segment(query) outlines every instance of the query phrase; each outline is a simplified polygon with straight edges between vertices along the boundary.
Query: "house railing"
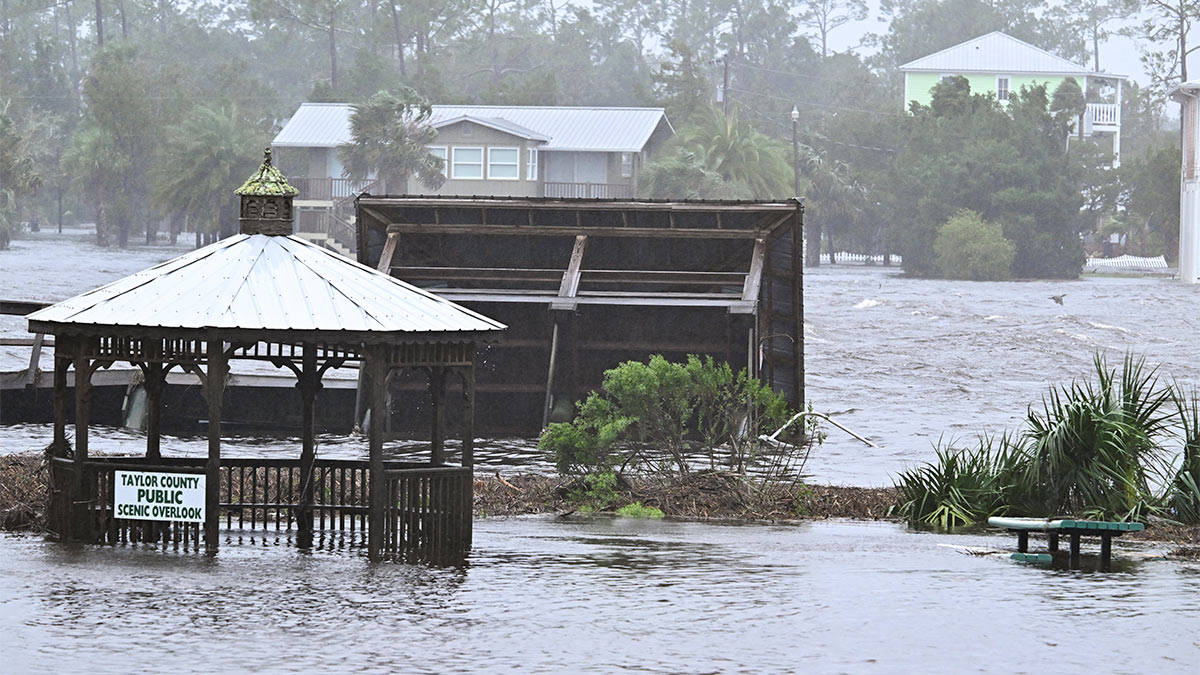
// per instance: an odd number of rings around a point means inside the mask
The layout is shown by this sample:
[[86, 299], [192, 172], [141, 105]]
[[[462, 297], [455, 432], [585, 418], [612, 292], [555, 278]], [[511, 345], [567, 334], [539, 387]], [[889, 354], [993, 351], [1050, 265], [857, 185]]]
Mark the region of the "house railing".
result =
[[551, 198], [592, 198], [615, 199], [628, 199], [634, 197], [632, 185], [628, 184], [594, 183], [586, 182], [544, 182], [543, 196]]
[[288, 177], [288, 181], [298, 190], [297, 200], [322, 201], [333, 201], [350, 197], [368, 191], [374, 187], [376, 181], [372, 179], [328, 178]]
[[1117, 104], [1089, 103], [1086, 107], [1086, 123], [1085, 130], [1098, 126], [1109, 127], [1115, 127], [1120, 125], [1120, 108]]

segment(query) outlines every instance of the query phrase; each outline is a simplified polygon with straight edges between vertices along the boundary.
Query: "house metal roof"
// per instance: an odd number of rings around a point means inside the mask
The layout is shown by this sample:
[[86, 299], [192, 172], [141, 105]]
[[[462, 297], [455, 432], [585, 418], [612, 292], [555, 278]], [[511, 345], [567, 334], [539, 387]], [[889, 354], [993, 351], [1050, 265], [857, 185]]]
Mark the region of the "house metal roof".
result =
[[546, 142], [550, 140], [548, 137], [531, 130], [498, 117], [480, 117], [472, 115], [462, 115], [457, 117], [444, 119], [431, 124], [436, 130], [462, 122], [471, 122], [495, 129], [513, 135], [530, 140]]
[[[1087, 68], [1001, 32], [996, 31], [950, 47], [900, 66], [901, 71], [952, 73], [965, 72], [1062, 75], [1083, 75], [1092, 74]], [[1125, 76], [1102, 73], [1107, 77], [1121, 78]]]
[[28, 315], [31, 330], [49, 325], [143, 327], [165, 329], [219, 329], [260, 331], [299, 331], [393, 333], [473, 333], [505, 330], [505, 325], [297, 237], [241, 234], [197, 250]]
[[[606, 108], [523, 106], [433, 105], [430, 122], [436, 127], [442, 122], [467, 116], [478, 119], [500, 120], [523, 130], [515, 135], [523, 136], [530, 132], [549, 139], [539, 149], [549, 151], [640, 152], [659, 126], [671, 127], [662, 108]], [[352, 105], [339, 103], [303, 103], [271, 143], [277, 147], [334, 147], [351, 142], [350, 123]]]

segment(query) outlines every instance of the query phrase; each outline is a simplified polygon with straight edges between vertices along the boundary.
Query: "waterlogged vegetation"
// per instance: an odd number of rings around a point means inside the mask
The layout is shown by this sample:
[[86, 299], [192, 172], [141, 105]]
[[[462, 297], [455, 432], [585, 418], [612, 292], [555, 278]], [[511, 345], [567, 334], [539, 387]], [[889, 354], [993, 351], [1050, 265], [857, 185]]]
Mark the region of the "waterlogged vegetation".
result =
[[701, 492], [718, 493], [753, 510], [755, 505], [797, 503], [796, 490], [802, 487], [804, 464], [812, 448], [824, 439], [814, 417], [804, 418], [803, 429], [787, 444], [763, 439], [796, 417], [784, 397], [742, 370], [735, 372], [728, 364], [692, 355], [683, 363], [674, 363], [657, 354], [646, 363], [630, 361], [606, 371], [601, 388], [579, 404], [577, 417], [569, 423], [552, 423], [541, 437], [538, 447], [550, 457], [561, 474], [573, 480], [567, 498], [581, 510], [610, 510], [621, 506], [633, 513], [645, 513], [642, 503], [619, 505], [631, 478], [656, 482], [669, 492], [687, 485]]
[[898, 513], [911, 523], [950, 530], [983, 522], [990, 516], [1072, 517], [1145, 522], [1154, 519], [1193, 525], [1200, 522], [1200, 399], [1195, 391], [1185, 392], [1180, 386], [1165, 381], [1141, 359], [1127, 354], [1118, 370], [1098, 354], [1094, 360], [1094, 379], [1053, 388], [1038, 406], [1031, 407], [1022, 430], [998, 436], [981, 435], [973, 446], [961, 447], [952, 442], [939, 443], [936, 460], [900, 474], [896, 484], [899, 494]]

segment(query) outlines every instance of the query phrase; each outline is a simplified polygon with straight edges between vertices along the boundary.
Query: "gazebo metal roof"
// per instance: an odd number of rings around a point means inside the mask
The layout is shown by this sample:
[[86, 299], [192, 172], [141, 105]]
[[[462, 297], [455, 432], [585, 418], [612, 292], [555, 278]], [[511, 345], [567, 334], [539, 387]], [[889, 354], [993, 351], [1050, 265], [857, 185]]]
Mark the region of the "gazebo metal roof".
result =
[[305, 331], [396, 334], [497, 333], [507, 326], [385, 274], [296, 237], [241, 234], [189, 253], [28, 315], [31, 330], [53, 332], [64, 327], [130, 327], [191, 330], [222, 329], [245, 331]]

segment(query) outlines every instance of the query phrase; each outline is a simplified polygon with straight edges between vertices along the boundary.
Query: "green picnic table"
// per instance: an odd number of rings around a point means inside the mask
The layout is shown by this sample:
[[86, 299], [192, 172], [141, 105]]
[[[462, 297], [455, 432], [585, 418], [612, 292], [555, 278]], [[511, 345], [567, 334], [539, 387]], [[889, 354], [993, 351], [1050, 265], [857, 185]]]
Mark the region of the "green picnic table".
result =
[[1002, 517], [988, 517], [988, 525], [1007, 529], [1018, 534], [1018, 551], [1023, 554], [1028, 551], [1028, 536], [1030, 532], [1043, 532], [1047, 534], [1049, 551], [1053, 552], [1058, 551], [1059, 536], [1065, 534], [1069, 536], [1070, 546], [1069, 565], [1071, 569], [1078, 569], [1080, 565], [1080, 537], [1085, 536], [1099, 536], [1101, 540], [1101, 565], [1104, 570], [1109, 570], [1111, 559], [1111, 539], [1127, 532], [1143, 531], [1145, 527], [1143, 523], [1068, 519], [1020, 518]]

